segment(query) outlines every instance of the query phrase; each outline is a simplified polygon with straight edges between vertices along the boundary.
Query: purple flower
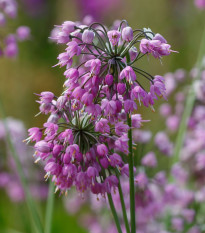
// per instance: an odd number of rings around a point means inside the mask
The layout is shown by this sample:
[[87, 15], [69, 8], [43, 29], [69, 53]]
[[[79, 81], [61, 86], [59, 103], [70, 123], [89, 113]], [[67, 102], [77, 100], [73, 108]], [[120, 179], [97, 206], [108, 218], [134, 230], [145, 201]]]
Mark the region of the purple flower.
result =
[[107, 74], [105, 78], [105, 83], [109, 86], [111, 86], [113, 83], [113, 76], [109, 74]]
[[142, 126], [142, 122], [147, 122], [150, 120], [142, 120], [142, 118], [140, 114], [135, 114], [131, 116], [132, 122], [132, 127], [136, 128], [140, 128]]
[[153, 38], [153, 40], [158, 40], [162, 43], [166, 43], [165, 44], [167, 43], [166, 39], [160, 34], [159, 33], [155, 34], [155, 36]]
[[75, 29], [76, 24], [74, 22], [70, 21], [65, 21], [62, 25], [62, 31], [68, 34], [72, 33]]
[[83, 103], [87, 106], [92, 105], [94, 97], [93, 94], [89, 94], [87, 91], [86, 93], [84, 93], [81, 99], [82, 103]]
[[98, 75], [100, 71], [101, 65], [101, 61], [98, 59], [92, 59], [90, 60], [85, 63], [85, 67], [90, 67], [90, 70], [91, 74]]
[[70, 59], [74, 56], [77, 55], [75, 56], [79, 56], [81, 52], [81, 48], [79, 47], [77, 42], [73, 41], [72, 42], [68, 42], [67, 45], [67, 49], [66, 47], [67, 54]]
[[80, 152], [79, 146], [76, 144], [72, 144], [74, 145], [71, 145], [66, 148], [66, 154], [68, 154], [71, 158], [75, 158], [78, 162], [81, 162], [82, 160], [82, 154]]
[[13, 58], [17, 56], [18, 54], [18, 47], [16, 43], [11, 43], [9, 44], [5, 47], [4, 52], [5, 56], [9, 58]]
[[157, 161], [155, 155], [155, 153], [154, 152], [150, 152], [148, 153], [143, 157], [142, 161], [142, 165], [149, 167], [156, 167], [157, 165]]
[[147, 186], [148, 182], [148, 179], [145, 173], [141, 172], [143, 173], [139, 173], [135, 178], [135, 183], [136, 181], [137, 186], [139, 186], [139, 188], [143, 189]]
[[[133, 138], [136, 143], [139, 142], [143, 144], [148, 143], [150, 140], [152, 136], [152, 133], [150, 131], [134, 130], [133, 133]], [[135, 127], [134, 124], [133, 127]]]
[[17, 30], [16, 32], [18, 40], [22, 41], [26, 40], [30, 38], [30, 28], [26, 26], [20, 26]]
[[80, 87], [76, 87], [78, 88], [75, 88], [74, 92], [73, 90], [72, 96], [76, 99], [80, 100], [84, 94], [85, 92], [85, 90]]
[[46, 138], [51, 139], [53, 137], [54, 137], [58, 130], [58, 125], [53, 123], [47, 122], [49, 123], [44, 123], [44, 127], [46, 128], [45, 131], [44, 135], [45, 133], [47, 135]]
[[131, 27], [125, 27], [124, 29], [123, 27], [122, 34], [122, 38], [124, 41], [129, 42], [133, 40], [133, 31]]
[[136, 111], [137, 107], [137, 104], [132, 100], [127, 99], [127, 100], [124, 101], [124, 109], [126, 113], [133, 112], [135, 108]]
[[59, 173], [59, 172], [61, 168], [59, 167], [61, 166], [52, 161], [48, 161], [48, 162], [45, 167], [46, 168], [44, 168], [48, 175], [49, 176], [51, 175], [49, 174], [56, 175]]
[[117, 109], [116, 102], [113, 100], [110, 101], [106, 99], [103, 99], [102, 101], [101, 108], [104, 112], [105, 115], [110, 115], [108, 114], [112, 115], [116, 113]]
[[95, 35], [93, 31], [89, 30], [85, 30], [82, 35], [82, 41], [85, 43], [91, 44], [93, 42], [94, 38]]
[[111, 30], [113, 31], [108, 31], [107, 35], [108, 35], [109, 40], [113, 46], [116, 46], [118, 43], [121, 36], [121, 33], [120, 32], [116, 30]]
[[158, 147], [160, 151], [166, 155], [171, 156], [173, 151], [173, 145], [169, 140], [168, 135], [167, 137], [166, 133], [162, 132], [158, 132], [155, 137], [155, 143], [157, 147]]
[[128, 152], [128, 145], [127, 143], [129, 140], [127, 136], [127, 134], [123, 134], [120, 138], [115, 141], [115, 145], [118, 150], [127, 154]]
[[119, 122], [115, 124], [115, 132], [118, 136], [122, 136], [125, 132], [126, 134], [129, 129], [129, 126], [123, 123], [123, 122]]
[[64, 108], [67, 101], [67, 97], [65, 96], [61, 96], [57, 99], [56, 104], [56, 108], [57, 106], [58, 110], [62, 110]]
[[59, 135], [59, 139], [63, 140], [64, 142], [64, 144], [68, 142], [68, 143], [73, 144], [73, 134], [71, 129], [67, 129]]
[[157, 34], [156, 35], [156, 39], [155, 37], [151, 40], [146, 39], [142, 39], [140, 43], [140, 50], [143, 54], [150, 53], [156, 58], [161, 58], [163, 56], [167, 56], [171, 54], [171, 52], [177, 52], [170, 49], [171, 47], [161, 35]]
[[72, 81], [76, 81], [78, 79], [79, 75], [79, 71], [78, 70], [74, 68], [69, 68], [71, 69], [67, 69], [64, 73], [64, 75], [65, 75], [67, 79], [71, 79]]
[[110, 175], [112, 176], [107, 177], [105, 181], [106, 190], [109, 194], [110, 193], [112, 188], [114, 188], [114, 190], [117, 186], [118, 188], [118, 182], [119, 184], [118, 178], [114, 175]]
[[106, 119], [101, 119], [100, 121], [96, 123], [95, 127], [95, 131], [103, 133], [109, 133], [110, 131], [110, 126], [108, 124], [108, 120]]
[[40, 99], [41, 103], [45, 103], [46, 104], [51, 103], [54, 97], [54, 94], [51, 92], [41, 92], [40, 97]]
[[120, 95], [123, 95], [125, 93], [126, 89], [126, 85], [123, 83], [118, 83], [117, 86], [117, 90]]
[[136, 80], [136, 75], [132, 68], [133, 67], [128, 66], [122, 70], [120, 74], [120, 78], [121, 80], [125, 78], [127, 78], [125, 79], [129, 82], [131, 82]]
[[147, 95], [147, 93], [143, 90], [145, 89], [143, 89], [139, 86], [137, 85], [136, 87], [132, 89], [131, 96], [132, 99], [136, 98], [139, 102], [140, 106], [141, 105], [141, 101], [145, 99]]
[[108, 147], [107, 149], [106, 145], [102, 144], [99, 144], [97, 147], [97, 151], [99, 155], [103, 157], [108, 155]]
[[173, 132], [177, 130], [179, 126], [180, 122], [180, 120], [178, 116], [174, 115], [170, 116], [169, 116], [166, 121], [167, 128], [171, 131], [173, 131]]
[[71, 67], [73, 61], [72, 60], [68, 55], [67, 52], [66, 52], [59, 54], [58, 58], [59, 62], [59, 63], [55, 66], [60, 65], [60, 67], [66, 66], [67, 68]]
[[115, 153], [110, 156], [109, 157], [110, 163], [112, 167], [121, 166], [122, 166], [123, 162], [121, 156], [119, 154]]
[[38, 141], [35, 145], [35, 149], [40, 152], [45, 153], [47, 153], [51, 152], [51, 146], [46, 141], [42, 140], [40, 141]]
[[96, 117], [101, 114], [101, 109], [100, 105], [96, 104], [92, 104], [94, 105], [87, 106], [85, 111], [91, 114], [95, 117]]
[[129, 53], [131, 61], [134, 61], [136, 58], [138, 54], [138, 52], [137, 48], [133, 46], [132, 48], [131, 46], [131, 50], [130, 48]]
[[160, 114], [164, 117], [168, 117], [171, 113], [171, 108], [170, 104], [165, 103], [161, 105], [160, 108]]
[[36, 141], [36, 142], [40, 141], [40, 140], [42, 137], [42, 130], [36, 127], [32, 127], [34, 128], [30, 128], [28, 131], [29, 133], [29, 138], [25, 140], [29, 142], [30, 141]]

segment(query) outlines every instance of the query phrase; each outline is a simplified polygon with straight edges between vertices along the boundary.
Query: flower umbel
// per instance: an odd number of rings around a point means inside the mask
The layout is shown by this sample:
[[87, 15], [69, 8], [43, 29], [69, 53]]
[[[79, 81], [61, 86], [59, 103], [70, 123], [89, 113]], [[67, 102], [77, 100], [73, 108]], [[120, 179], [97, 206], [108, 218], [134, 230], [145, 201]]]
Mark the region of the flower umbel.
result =
[[[35, 146], [36, 151], [34, 155], [37, 160], [41, 159], [45, 161], [46, 178], [51, 176], [56, 185], [56, 189], [64, 193], [73, 186], [81, 193], [88, 189], [93, 193], [104, 195], [115, 190], [118, 185], [120, 175], [129, 175], [134, 185], [133, 167], [129, 164], [129, 170], [127, 164], [132, 156], [132, 129], [140, 127], [143, 121], [141, 115], [135, 113], [141, 103], [153, 110], [154, 101], [160, 97], [166, 98], [166, 91], [163, 78], [159, 75], [154, 76], [141, 69], [137, 62], [147, 54], [151, 54], [156, 58], [169, 55], [172, 51], [164, 38], [160, 35], [146, 29], [139, 29], [133, 30], [125, 20], [119, 23], [118, 27], [108, 31], [101, 23], [93, 23], [88, 26], [66, 20], [59, 28], [60, 29], [53, 39], [62, 44], [66, 44], [66, 50], [57, 57], [59, 61], [57, 65], [66, 67], [64, 89], [63, 93], [58, 97], [50, 92], [41, 92], [39, 101], [41, 114], [51, 114], [43, 128], [33, 128], [29, 130], [29, 139], [36, 142]], [[151, 166], [155, 166], [155, 162], [148, 158], [146, 163]], [[142, 85], [143, 79], [147, 80], [147, 85]], [[132, 222], [135, 218], [132, 212]], [[138, 44], [141, 49], [136, 49]], [[136, 228], [132, 223], [132, 228]]]

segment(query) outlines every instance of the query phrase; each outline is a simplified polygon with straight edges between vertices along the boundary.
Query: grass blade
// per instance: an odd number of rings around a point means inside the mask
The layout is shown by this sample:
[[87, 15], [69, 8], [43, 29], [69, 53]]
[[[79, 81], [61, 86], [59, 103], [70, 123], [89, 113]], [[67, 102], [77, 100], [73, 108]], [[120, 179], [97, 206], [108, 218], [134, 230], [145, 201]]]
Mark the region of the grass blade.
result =
[[46, 217], [45, 221], [46, 219], [45, 226], [45, 233], [51, 233], [51, 229], [52, 223], [51, 225], [53, 212], [54, 198], [54, 185], [52, 181], [52, 179], [50, 179], [49, 187], [49, 191], [48, 196], [46, 208]]

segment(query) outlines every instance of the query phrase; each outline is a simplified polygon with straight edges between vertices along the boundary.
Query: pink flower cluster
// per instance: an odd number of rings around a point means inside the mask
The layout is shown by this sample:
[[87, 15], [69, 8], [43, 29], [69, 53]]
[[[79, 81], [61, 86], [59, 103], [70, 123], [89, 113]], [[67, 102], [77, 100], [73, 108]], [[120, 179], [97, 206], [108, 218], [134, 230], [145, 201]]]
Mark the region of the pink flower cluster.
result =
[[163, 56], [167, 56], [171, 54], [171, 52], [177, 52], [172, 50], [171, 51], [171, 47], [167, 42], [160, 34], [156, 34], [152, 39], [153, 40], [146, 39], [142, 39], [140, 45], [140, 51], [144, 54], [151, 54], [156, 58], [161, 58]]
[[[136, 204], [135, 203], [136, 215], [137, 233], [154, 233], [161, 232], [165, 233], [176, 232], [200, 233], [204, 232], [203, 209], [205, 198], [205, 134], [205, 110], [203, 92], [205, 85], [204, 81], [205, 75], [204, 69], [199, 73], [198, 69], [194, 69], [190, 72], [190, 76], [184, 69], [179, 69], [174, 73], [169, 73], [165, 75], [165, 82], [170, 98], [173, 98], [172, 105], [164, 102], [160, 107], [160, 113], [162, 118], [164, 118], [165, 130], [157, 132], [152, 141], [152, 132], [139, 129], [133, 131], [133, 139], [138, 146], [136, 152], [138, 161], [135, 161], [136, 170], [135, 181], [135, 186], [136, 192], [135, 196]], [[99, 233], [118, 232], [113, 223], [109, 218], [109, 207], [105, 205], [106, 200], [98, 200], [92, 194], [87, 193], [83, 203], [79, 203], [78, 199], [75, 195], [65, 201], [65, 205], [69, 213], [71, 212], [70, 205], [72, 201], [72, 212], [74, 215], [74, 210], [78, 211], [83, 204], [88, 203], [91, 209], [89, 216], [81, 215], [80, 221], [84, 223], [90, 233], [99, 232]], [[176, 89], [185, 83], [188, 79], [195, 82], [194, 88], [197, 98], [191, 115], [188, 121], [188, 129], [179, 159], [176, 164], [171, 163], [169, 156], [174, 156], [173, 151], [173, 144], [170, 138], [175, 138], [184, 109], [187, 92], [190, 86], [185, 87], [183, 92]], [[125, 204], [128, 214], [130, 209], [129, 198], [129, 184], [127, 180], [122, 177], [121, 182]], [[114, 192], [113, 197], [115, 206], [121, 221], [122, 232], [126, 232], [121, 212], [120, 197], [118, 192]], [[166, 175], [165, 167], [168, 164], [172, 165], [167, 167], [171, 172], [172, 179]], [[163, 165], [160, 165], [163, 155], [166, 155]], [[154, 149], [154, 145], [156, 146], [154, 151], [149, 151], [150, 147]], [[194, 80], [199, 76], [200, 80]], [[107, 224], [103, 224], [105, 220]], [[170, 81], [172, 79], [172, 86]]]
[[18, 27], [15, 33], [16, 34], [8, 34], [7, 36], [3, 36], [8, 33], [6, 29], [7, 22], [7, 18], [16, 19], [17, 15], [17, 2], [14, 0], [0, 0], [0, 28], [2, 32], [4, 28], [5, 32], [2, 36], [0, 32], [0, 40], [1, 44], [0, 49], [0, 57], [5, 56], [9, 58], [13, 58], [17, 56], [18, 52], [18, 41], [22, 41], [26, 40], [30, 38], [30, 29], [26, 26], [22, 26]]
[[[84, 193], [87, 189], [91, 190], [93, 194], [102, 194], [109, 193], [118, 186], [118, 179], [115, 172], [122, 174], [129, 175], [128, 166], [128, 130], [141, 127], [142, 118], [139, 114], [134, 113], [141, 104], [154, 110], [154, 101], [161, 97], [166, 98], [166, 91], [163, 77], [158, 75], [154, 76], [133, 65], [145, 55], [139, 51], [133, 46], [137, 44], [142, 48], [143, 38], [149, 41], [152, 41], [146, 30], [134, 30], [124, 21], [120, 22], [117, 29], [109, 30], [100, 23], [93, 23], [88, 26], [66, 20], [62, 25], [58, 26], [58, 31], [53, 39], [58, 43], [67, 45], [65, 51], [58, 56], [59, 61], [57, 65], [66, 67], [64, 85], [65, 89], [61, 96], [57, 97], [51, 92], [42, 92], [39, 96], [40, 112], [44, 114], [50, 114], [48, 119], [43, 128], [30, 128], [28, 141], [35, 141], [35, 156], [37, 160], [42, 160], [46, 161], [45, 169], [47, 178], [51, 176], [57, 190], [65, 192], [74, 185], [79, 192]], [[147, 89], [141, 83], [144, 79], [148, 82]], [[131, 121], [130, 126], [126, 121]], [[162, 39], [162, 35], [156, 34]], [[149, 34], [154, 34], [149, 30]], [[163, 46], [168, 44], [164, 42]]]

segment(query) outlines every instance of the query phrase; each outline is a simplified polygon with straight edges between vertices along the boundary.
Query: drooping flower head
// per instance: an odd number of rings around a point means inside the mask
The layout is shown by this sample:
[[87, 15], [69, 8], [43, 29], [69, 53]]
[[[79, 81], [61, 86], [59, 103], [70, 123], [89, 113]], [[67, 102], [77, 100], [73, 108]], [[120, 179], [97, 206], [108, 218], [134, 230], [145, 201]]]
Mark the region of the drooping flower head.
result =
[[[145, 55], [135, 46], [142, 43], [143, 38], [151, 42], [150, 34], [155, 35], [149, 30], [133, 30], [124, 20], [119, 24], [117, 29], [110, 30], [99, 23], [83, 24], [67, 21], [58, 27], [59, 31], [53, 39], [58, 43], [66, 45], [65, 51], [58, 56], [59, 61], [57, 65], [66, 67], [64, 89], [63, 93], [58, 97], [50, 92], [43, 92], [39, 95], [40, 113], [51, 115], [41, 129], [35, 128], [30, 129], [28, 141], [35, 141], [35, 156], [37, 161], [41, 159], [45, 161], [46, 178], [51, 177], [57, 187], [62, 193], [75, 186], [78, 192], [83, 193], [88, 190], [97, 195], [101, 194], [103, 196], [115, 189], [118, 184], [118, 175], [130, 175], [127, 167], [128, 157], [128, 131], [132, 128], [139, 128], [143, 121], [140, 114], [134, 114], [141, 104], [153, 110], [154, 101], [161, 97], [166, 98], [166, 91], [163, 77], [158, 75], [153, 76], [137, 66], [137, 61]], [[153, 168], [156, 164], [155, 157], [152, 155], [147, 157], [145, 163]], [[155, 39], [163, 44], [160, 49], [167, 44], [164, 38], [157, 34]], [[148, 82], [146, 87], [142, 86], [143, 78]], [[131, 125], [127, 124], [127, 119], [131, 119]], [[160, 52], [161, 56], [166, 55]]]

